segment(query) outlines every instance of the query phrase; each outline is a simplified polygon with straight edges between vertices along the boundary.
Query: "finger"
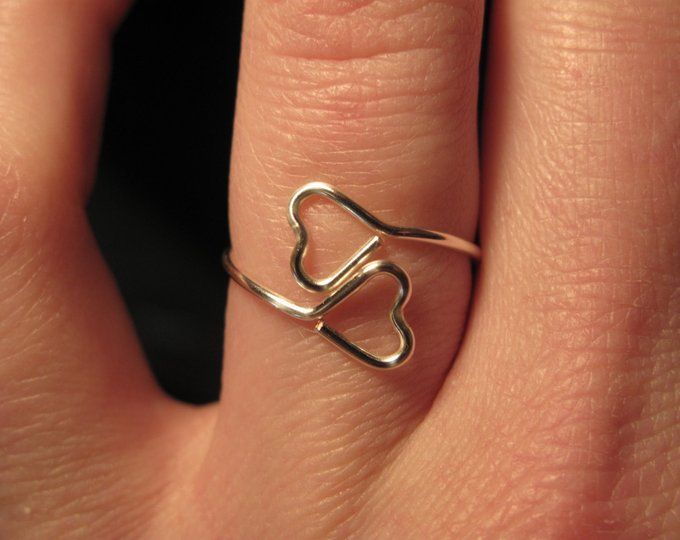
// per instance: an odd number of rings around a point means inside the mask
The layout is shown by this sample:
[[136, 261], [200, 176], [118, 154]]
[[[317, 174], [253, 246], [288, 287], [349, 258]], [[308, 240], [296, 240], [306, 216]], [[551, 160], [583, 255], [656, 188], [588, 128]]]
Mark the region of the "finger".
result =
[[[476, 114], [477, 73], [483, 2], [474, 0], [383, 2], [275, 2], [252, 0], [246, 8], [230, 199], [233, 258], [245, 272], [279, 293], [299, 298], [288, 266], [294, 239], [286, 220], [286, 208], [293, 191], [311, 179], [330, 182], [388, 223], [432, 228], [471, 238], [475, 231], [477, 191]], [[273, 477], [279, 485], [296, 485], [283, 499], [272, 499], [268, 524], [250, 521], [251, 534], [265, 527], [298, 526], [305, 517], [318, 516], [319, 531], [331, 525], [350, 509], [343, 502], [366, 487], [390, 451], [427, 411], [455, 354], [462, 333], [470, 289], [470, 259], [433, 246], [413, 247], [395, 242], [383, 253], [403, 266], [412, 276], [414, 296], [405, 311], [419, 342], [411, 363], [386, 375], [362, 367], [307, 330], [236, 287], [230, 288], [222, 410], [212, 454], [214, 460], [242, 472], [228, 481], [220, 475], [211, 486], [232, 504], [220, 519], [251, 519], [244, 509], [255, 502]], [[329, 204], [312, 205], [304, 215], [311, 232], [313, 274], [321, 276], [335, 269], [366, 240], [366, 231]], [[358, 293], [356, 303], [333, 323], [364, 347], [387, 353], [394, 345], [394, 330], [384, 321], [396, 290], [388, 280]], [[292, 506], [299, 509], [291, 525]]]
[[[127, 492], [148, 493], [157, 486], [148, 479], [152, 472], [140, 464], [151, 451], [144, 438], [160, 437], [170, 408], [148, 373], [125, 311], [89, 232], [83, 208], [95, 161], [106, 80], [110, 34], [122, 12], [122, 2], [111, 0], [0, 2], [0, 118], [0, 375], [0, 515], [0, 536], [13, 538], [32, 530], [39, 536], [58, 537], [84, 524], [116, 531], [115, 512], [130, 512], [128, 526], [149, 509], [149, 503], [131, 505], [119, 502]], [[39, 535], [36, 528], [42, 521], [47, 524]], [[165, 459], [159, 452], [156, 461], [163, 464]]]
[[[519, 536], [561, 536], [567, 519], [571, 536], [586, 537], [596, 530], [633, 536], [669, 535], [678, 488], [675, 449], [680, 436], [677, 412], [677, 303], [680, 229], [677, 138], [680, 126], [677, 77], [680, 40], [677, 24], [680, 6], [676, 1], [630, 2], [554, 2], [527, 0], [495, 4], [492, 20], [483, 143], [483, 202], [482, 235], [485, 257], [467, 346], [456, 366], [454, 384], [447, 386], [424, 434], [450, 429], [456, 435], [443, 442], [433, 472], [453, 461], [469, 464], [454, 474], [458, 493], [468, 493], [482, 475], [509, 481], [486, 483], [483, 496], [474, 498], [475, 511], [455, 494], [441, 498], [436, 510], [464, 505], [476, 523], [483, 508], [497, 516], [488, 521], [494, 530], [512, 531]], [[458, 392], [457, 387], [474, 388], [474, 401]], [[470, 420], [461, 422], [451, 411], [470, 411]], [[423, 464], [416, 460], [402, 472], [403, 476]], [[500, 512], [501, 502], [513, 501], [512, 509]], [[432, 481], [432, 476], [422, 475], [422, 485]]]

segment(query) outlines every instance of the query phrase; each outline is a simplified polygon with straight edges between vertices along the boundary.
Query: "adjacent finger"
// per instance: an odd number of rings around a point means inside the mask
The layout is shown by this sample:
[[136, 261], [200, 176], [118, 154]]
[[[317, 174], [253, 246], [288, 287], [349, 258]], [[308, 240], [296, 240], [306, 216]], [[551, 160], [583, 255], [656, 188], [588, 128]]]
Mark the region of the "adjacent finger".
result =
[[[477, 77], [483, 2], [476, 0], [382, 2], [250, 1], [246, 9], [230, 196], [230, 215], [234, 260], [246, 273], [277, 292], [298, 298], [288, 265], [294, 239], [286, 220], [286, 206], [294, 190], [310, 180], [328, 181], [389, 223], [438, 229], [471, 239], [476, 227], [477, 186], [476, 117]], [[389, 373], [378, 373], [355, 363], [316, 335], [237, 287], [230, 288], [221, 416], [209, 464], [225, 463], [239, 474], [227, 479], [220, 475], [209, 486], [231, 505], [219, 519], [250, 521], [246, 508], [253, 506], [273, 477], [277, 486], [289, 485], [285, 499], [268, 497], [269, 522], [248, 521], [251, 534], [281, 525], [296, 527], [296, 519], [317, 514], [320, 531], [349, 511], [350, 492], [356, 495], [377, 474], [391, 450], [426, 413], [454, 357], [463, 332], [470, 288], [470, 262], [467, 257], [431, 246], [408, 246], [395, 242], [383, 253], [403, 266], [413, 278], [413, 297], [405, 312], [416, 333], [417, 349], [409, 365]], [[338, 266], [365, 241], [366, 231], [331, 205], [321, 203], [303, 213], [312, 235], [311, 264], [314, 275], [325, 275]], [[396, 337], [385, 317], [396, 291], [389, 280], [358, 292], [355, 304], [333, 320], [343, 332], [370, 350], [389, 352]]]
[[[454, 507], [467, 516], [466, 523], [485, 523], [493, 536], [590, 537], [599, 533], [632, 538], [673, 535], [678, 486], [677, 447], [680, 436], [678, 417], [678, 287], [680, 283], [680, 200], [678, 136], [680, 129], [678, 78], [680, 4], [676, 0], [558, 2], [525, 0], [493, 3], [488, 64], [488, 92], [484, 99], [482, 233], [485, 255], [467, 341], [451, 378], [421, 434], [439, 441], [436, 457], [415, 446], [396, 466], [392, 489], [428, 463], [432, 474], [423, 474], [413, 489], [429, 487], [453, 463], [460, 464], [443, 487], [433, 510], [441, 515]], [[408, 510], [410, 516], [432, 507], [429, 500]], [[466, 496], [480, 484], [480, 478], [490, 478], [476, 498]], [[447, 521], [464, 531], [466, 526], [451, 515]], [[447, 441], [436, 437], [442, 431], [453, 434]]]
[[[154, 455], [158, 468], [141, 463], [153, 452], [147, 439], [161, 437], [174, 409], [162, 395], [148, 372], [125, 310], [87, 226], [84, 206], [95, 163], [108, 68], [109, 38], [125, 6], [117, 0], [60, 0], [0, 1], [0, 282], [0, 537], [29, 535], [57, 538], [87, 525], [94, 536], [109, 535], [145, 520], [150, 504], [128, 494], [157, 492], [158, 483], [149, 479], [165, 468], [170, 446]], [[115, 520], [123, 512], [126, 520]]]

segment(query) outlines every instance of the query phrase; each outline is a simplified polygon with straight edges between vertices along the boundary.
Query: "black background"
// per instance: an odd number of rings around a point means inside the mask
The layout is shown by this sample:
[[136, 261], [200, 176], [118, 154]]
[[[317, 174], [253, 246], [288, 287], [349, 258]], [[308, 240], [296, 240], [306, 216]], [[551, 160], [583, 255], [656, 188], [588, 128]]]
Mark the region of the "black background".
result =
[[229, 150], [237, 74], [242, 6], [242, 1], [203, 1], [138, 0], [115, 37], [112, 79], [98, 178], [88, 211], [97, 239], [122, 291], [154, 373], [164, 389], [177, 398], [194, 403], [207, 403], [218, 398], [223, 328], [223, 312], [227, 279], [220, 265], [220, 254], [228, 243], [226, 205]]

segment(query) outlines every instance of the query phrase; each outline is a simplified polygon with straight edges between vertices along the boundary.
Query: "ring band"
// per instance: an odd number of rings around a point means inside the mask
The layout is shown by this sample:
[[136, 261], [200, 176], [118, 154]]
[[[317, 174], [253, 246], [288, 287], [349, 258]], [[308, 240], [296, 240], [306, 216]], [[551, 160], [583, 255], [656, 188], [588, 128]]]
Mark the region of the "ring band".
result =
[[[371, 367], [382, 369], [391, 369], [404, 364], [413, 354], [415, 347], [415, 339], [411, 328], [404, 317], [403, 310], [411, 297], [411, 281], [407, 272], [394, 262], [383, 260], [366, 262], [387, 238], [429, 243], [454, 250], [478, 261], [481, 257], [481, 250], [477, 245], [450, 234], [424, 229], [393, 226], [383, 222], [331, 185], [320, 182], [310, 182], [294, 192], [288, 207], [288, 221], [296, 236], [296, 241], [290, 260], [291, 271], [298, 284], [309, 291], [328, 292], [327, 296], [316, 306], [302, 306], [278, 294], [254, 281], [237, 268], [227, 251], [223, 256], [223, 264], [231, 278], [242, 287], [285, 314], [298, 320], [315, 322], [314, 330], [338, 348], [353, 358]], [[308, 232], [300, 216], [300, 207], [304, 200], [314, 195], [325, 197], [356, 218], [375, 234], [335, 272], [323, 279], [314, 279], [304, 270], [304, 259], [308, 245]], [[368, 281], [377, 275], [388, 275], [397, 282], [399, 289], [389, 316], [399, 338], [399, 345], [395, 352], [387, 355], [375, 355], [367, 351], [327, 324], [324, 319], [325, 315], [356, 292]]]

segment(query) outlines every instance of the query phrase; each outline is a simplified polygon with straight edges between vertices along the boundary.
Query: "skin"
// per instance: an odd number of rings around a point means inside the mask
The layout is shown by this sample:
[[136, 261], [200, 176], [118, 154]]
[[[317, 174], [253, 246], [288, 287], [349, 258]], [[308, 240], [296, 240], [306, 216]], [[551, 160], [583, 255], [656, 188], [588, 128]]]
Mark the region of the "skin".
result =
[[[171, 401], [154, 384], [114, 283], [96, 247], [83, 210], [93, 175], [106, 84], [110, 38], [126, 7], [120, 0], [0, 0], [0, 497], [0, 538], [350, 538], [670, 538], [680, 536], [680, 142], [680, 4], [675, 0], [494, 1], [491, 11], [482, 113], [478, 118], [479, 59], [484, 5], [480, 0], [253, 0], [247, 1], [230, 185], [230, 218], [235, 260], [255, 278], [283, 294], [301, 298], [287, 268], [293, 239], [283, 211], [292, 191], [310, 179], [332, 182], [386, 222], [439, 229], [473, 240], [477, 231], [485, 255], [473, 278], [468, 259], [435, 247], [390, 243], [384, 253], [412, 274], [414, 297], [405, 312], [419, 340], [415, 356], [405, 368], [385, 373], [364, 369], [303, 328], [232, 285], [229, 291], [222, 400], [201, 410]], [[313, 238], [308, 266], [316, 276], [330, 272], [361, 244], [367, 233], [331, 205], [320, 203], [304, 211]], [[332, 321], [371, 351], [388, 352], [395, 336], [384, 316], [395, 293], [390, 280], [375, 280]]]

